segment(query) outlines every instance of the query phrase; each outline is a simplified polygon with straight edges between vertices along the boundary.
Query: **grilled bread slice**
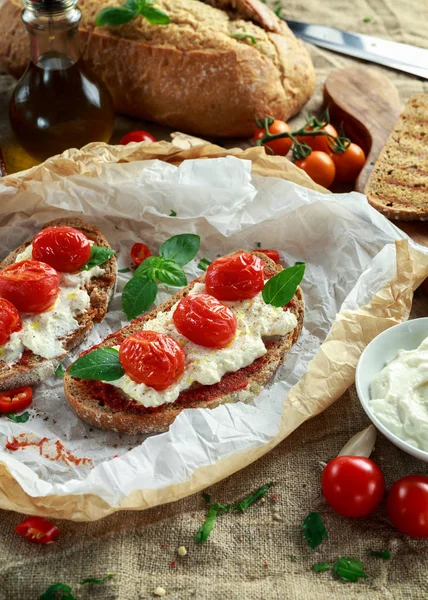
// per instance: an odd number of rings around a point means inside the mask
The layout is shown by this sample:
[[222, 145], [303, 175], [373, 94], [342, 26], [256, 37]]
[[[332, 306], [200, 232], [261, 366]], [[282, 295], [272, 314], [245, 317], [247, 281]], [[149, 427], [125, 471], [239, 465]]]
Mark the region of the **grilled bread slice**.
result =
[[[208, 386], [195, 383], [187, 390], [183, 391], [174, 403], [163, 405], [154, 409], [144, 409], [141, 405], [135, 408], [136, 403], [114, 386], [102, 382], [78, 379], [71, 376], [66, 372], [64, 379], [65, 395], [72, 408], [81, 419], [98, 428], [129, 434], [151, 434], [166, 431], [181, 411], [187, 408], [214, 408], [222, 404], [238, 402], [249, 402], [259, 394], [273, 376], [277, 368], [281, 364], [300, 335], [304, 316], [304, 303], [302, 291], [298, 288], [288, 309], [297, 317], [297, 325], [293, 332], [265, 344], [268, 349], [267, 353], [247, 367], [241, 369], [235, 373], [226, 374], [219, 383]], [[143, 324], [156, 317], [158, 313], [170, 310], [173, 305], [189, 293], [195, 284], [205, 282], [205, 273], [164, 303], [107, 338], [98, 347], [112, 347], [120, 344], [123, 339], [142, 328]], [[253, 252], [266, 263], [265, 271], [268, 276], [272, 276], [281, 271], [282, 267], [276, 264], [262, 253]]]
[[[89, 310], [75, 317], [79, 324], [79, 328], [65, 338], [63, 345], [65, 349], [64, 354], [54, 359], [47, 359], [37, 355], [26, 349], [22, 358], [16, 363], [10, 366], [0, 360], [0, 390], [4, 390], [24, 386], [30, 386], [53, 375], [57, 367], [67, 354], [85, 340], [95, 323], [102, 322], [107, 312], [109, 302], [114, 290], [116, 280], [117, 268], [116, 260], [114, 256], [102, 265], [103, 275], [91, 278], [86, 285], [90, 298], [90, 306]], [[98, 246], [110, 247], [106, 239], [98, 228], [76, 218], [62, 218], [47, 223], [43, 228], [54, 226], [71, 226], [81, 231]], [[32, 242], [33, 237], [25, 242], [3, 260], [0, 264], [0, 271], [15, 262], [17, 255], [24, 251]]]
[[404, 220], [428, 220], [428, 154], [427, 150], [428, 130], [428, 94], [420, 93], [412, 96], [409, 100], [404, 111], [398, 120], [377, 161], [365, 189], [366, 196], [371, 205], [391, 219]]

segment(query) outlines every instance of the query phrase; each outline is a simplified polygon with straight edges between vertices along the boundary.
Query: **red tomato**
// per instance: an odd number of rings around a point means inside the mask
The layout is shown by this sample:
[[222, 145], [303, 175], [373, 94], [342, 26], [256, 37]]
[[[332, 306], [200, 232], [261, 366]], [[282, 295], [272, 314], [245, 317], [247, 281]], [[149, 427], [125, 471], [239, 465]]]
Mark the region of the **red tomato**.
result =
[[229, 344], [236, 334], [237, 322], [235, 315], [231, 310], [212, 296], [205, 294], [197, 294], [184, 297], [179, 303], [173, 314], [173, 321], [178, 331], [187, 338], [194, 343], [206, 347], [217, 348], [221, 348]]
[[306, 158], [295, 161], [295, 165], [305, 171], [311, 178], [315, 182], [323, 187], [328, 188], [333, 183], [335, 176], [335, 165], [331, 157], [324, 152], [318, 151], [312, 151]]
[[280, 256], [278, 251], [271, 249], [257, 249], [253, 251], [255, 252], [259, 252], [263, 253], [276, 263], [279, 263], [280, 259]]
[[183, 349], [174, 339], [167, 335], [152, 331], [139, 331], [129, 336], [121, 345], [119, 353], [120, 361], [128, 376], [137, 383], [142, 383], [157, 390], [163, 390], [167, 388], [184, 372], [185, 356]]
[[44, 262], [60, 272], [74, 273], [78, 271], [89, 261], [91, 252], [88, 238], [81, 232], [73, 227], [63, 226], [53, 226], [42, 230], [34, 239], [32, 255], [34, 260]]
[[155, 142], [157, 141], [155, 137], [147, 131], [141, 130], [135, 130], [127, 134], [120, 140], [120, 144], [126, 145], [132, 142], [145, 142], [143, 141]]
[[403, 478], [396, 482], [389, 491], [387, 498], [387, 511], [388, 517], [394, 526], [401, 532], [406, 535], [416, 538], [423, 538], [428, 537], [428, 477], [420, 475], [412, 475]]
[[7, 299], [21, 312], [41, 313], [52, 307], [59, 293], [59, 275], [52, 267], [42, 262], [30, 260], [24, 260], [9, 266], [0, 272], [0, 297]]
[[365, 516], [372, 512], [382, 500], [385, 488], [384, 476], [378, 465], [368, 458], [353, 456], [339, 456], [328, 463], [322, 474], [322, 492], [328, 504], [338, 513], [344, 516], [354, 518]]
[[30, 406], [32, 402], [32, 389], [29, 387], [19, 387], [11, 390], [0, 392], [0, 413], [10, 413], [21, 412]]
[[46, 519], [41, 517], [36, 516], [27, 518], [15, 527], [15, 531], [21, 536], [32, 542], [40, 544], [47, 544], [51, 543], [57, 539], [60, 533], [58, 528], [52, 523]]
[[[275, 155], [285, 156], [291, 148], [293, 143], [291, 138], [286, 137], [264, 143], [264, 146], [270, 148]], [[279, 120], [275, 120], [268, 128], [269, 133], [273, 134], [277, 134], [291, 131], [289, 126], [283, 121]], [[266, 134], [265, 129], [261, 128], [257, 128], [252, 139], [255, 142], [263, 138]], [[270, 154], [267, 150], [266, 152]]]
[[140, 265], [145, 259], [151, 256], [151, 252], [147, 245], [140, 243], [135, 243], [132, 247], [130, 254], [131, 258], [136, 265]]
[[260, 258], [247, 253], [243, 253], [217, 259], [207, 268], [205, 283], [207, 292], [219, 300], [240, 300], [252, 298], [260, 292], [264, 286], [264, 265]]
[[[305, 143], [310, 146], [314, 150], [329, 153], [330, 151], [331, 138], [327, 136], [321, 135], [317, 136], [315, 135], [307, 135], [303, 136], [298, 136], [297, 140], [301, 143]], [[333, 136], [338, 137], [337, 130], [330, 124], [326, 124], [320, 129]], [[311, 131], [313, 127], [308, 127], [304, 130]]]
[[351, 143], [345, 151], [341, 153], [337, 153], [331, 152], [329, 153], [336, 167], [336, 180], [340, 182], [350, 182], [355, 180], [358, 176], [365, 163], [366, 159], [364, 152], [357, 144]]
[[0, 298], [0, 347], [8, 342], [12, 333], [21, 330], [22, 326], [19, 313], [13, 304], [4, 298]]

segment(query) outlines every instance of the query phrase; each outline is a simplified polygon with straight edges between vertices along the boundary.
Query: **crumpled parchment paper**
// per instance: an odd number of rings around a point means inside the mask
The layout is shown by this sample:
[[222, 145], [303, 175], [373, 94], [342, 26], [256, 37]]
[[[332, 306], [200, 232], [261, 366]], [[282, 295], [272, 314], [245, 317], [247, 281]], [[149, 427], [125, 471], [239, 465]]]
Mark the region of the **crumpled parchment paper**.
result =
[[[35, 387], [30, 421], [22, 425], [0, 417], [0, 507], [75, 520], [94, 520], [120, 509], [142, 509], [178, 499], [203, 488], [240, 469], [265, 454], [308, 418], [315, 416], [337, 399], [352, 383], [358, 357], [368, 342], [381, 331], [409, 317], [413, 291], [428, 274], [428, 251], [409, 241], [400, 230], [369, 206], [364, 196], [357, 194], [328, 195], [282, 157], [268, 157], [261, 149], [229, 152], [208, 144], [186, 148], [161, 143], [115, 147], [93, 143], [81, 151], [71, 150], [21, 174], [9, 176], [0, 182], [0, 254], [2, 258], [49, 220], [68, 215], [79, 216], [99, 226], [118, 253], [119, 270], [130, 266], [129, 249], [137, 239], [146, 242], [155, 254], [162, 241], [177, 233], [193, 232], [201, 235], [201, 249], [196, 259], [185, 268], [189, 281], [200, 274], [196, 262], [242, 248], [271, 247], [279, 250], [284, 264], [302, 260], [308, 265], [303, 283], [306, 311], [303, 332], [284, 365], [280, 367], [272, 384], [251, 404], [224, 405], [215, 409], [184, 410], [167, 433], [151, 437], [119, 435], [90, 428], [76, 417], [63, 396], [62, 379], [55, 377]], [[83, 348], [90, 347], [127, 322], [121, 308], [120, 293], [131, 274], [121, 273], [107, 319], [95, 328], [86, 343], [64, 361], [66, 366]], [[46, 438], [42, 445], [12, 451], [5, 448], [6, 441], [26, 432], [36, 444]], [[162, 287], [157, 302], [178, 290]], [[89, 459], [77, 466], [70, 457]], [[65, 449], [58, 452], [58, 439]]]

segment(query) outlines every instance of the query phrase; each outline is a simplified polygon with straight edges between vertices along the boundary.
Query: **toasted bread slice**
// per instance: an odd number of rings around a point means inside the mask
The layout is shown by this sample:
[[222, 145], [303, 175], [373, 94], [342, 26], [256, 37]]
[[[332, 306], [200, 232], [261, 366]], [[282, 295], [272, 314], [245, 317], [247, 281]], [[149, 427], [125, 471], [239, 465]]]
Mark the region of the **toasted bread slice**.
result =
[[[64, 380], [65, 395], [73, 409], [81, 419], [98, 428], [130, 434], [151, 434], [166, 431], [181, 411], [187, 408], [214, 408], [222, 404], [238, 402], [249, 402], [258, 395], [267, 384], [298, 338], [303, 324], [304, 310], [303, 292], [298, 287], [289, 309], [297, 317], [297, 325], [294, 331], [269, 343], [267, 353], [248, 367], [241, 369], [235, 373], [226, 374], [218, 384], [207, 386], [195, 383], [187, 390], [183, 391], [174, 403], [166, 404], [154, 409], [133, 410], [134, 402], [116, 388], [108, 384], [75, 378], [66, 373]], [[153, 310], [107, 338], [98, 347], [111, 347], [116, 345], [132, 333], [141, 329], [144, 324], [154, 318], [160, 312], [168, 311], [175, 303], [188, 294], [195, 284], [204, 282], [205, 278], [204, 274]], [[272, 276], [282, 270], [281, 266], [276, 264], [262, 253], [254, 252], [266, 263], [266, 275]], [[105, 397], [120, 397], [116, 407], [105, 402]]]
[[[105, 273], [101, 276], [91, 278], [86, 287], [90, 297], [90, 306], [89, 310], [75, 317], [81, 327], [66, 337], [63, 344], [65, 351], [63, 355], [53, 359], [46, 359], [26, 349], [20, 361], [10, 366], [0, 360], [0, 390], [4, 390], [24, 386], [30, 386], [53, 375], [57, 367], [67, 354], [85, 340], [95, 323], [102, 321], [107, 313], [108, 305], [114, 291], [117, 272], [117, 265], [115, 255], [102, 265]], [[81, 231], [98, 246], [111, 247], [98, 228], [88, 224], [77, 218], [62, 218], [47, 223], [43, 228], [54, 226], [71, 226]], [[3, 260], [0, 264], [0, 271], [15, 262], [17, 255], [33, 242], [33, 237], [25, 242]]]
[[406, 220], [428, 220], [428, 154], [427, 150], [428, 128], [428, 94], [419, 93], [412, 96], [409, 100], [404, 111], [398, 120], [382, 151], [377, 160], [375, 166], [366, 186], [365, 193], [371, 205], [391, 219]]

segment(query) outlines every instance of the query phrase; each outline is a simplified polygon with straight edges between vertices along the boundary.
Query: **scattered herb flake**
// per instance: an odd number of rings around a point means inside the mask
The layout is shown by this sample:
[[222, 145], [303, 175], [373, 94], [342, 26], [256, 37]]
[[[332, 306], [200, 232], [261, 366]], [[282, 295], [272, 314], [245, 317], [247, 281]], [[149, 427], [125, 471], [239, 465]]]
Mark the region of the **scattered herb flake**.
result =
[[8, 413], [7, 416], [10, 420], [16, 423], [25, 423], [29, 420], [30, 414], [27, 412], [25, 412], [17, 416], [15, 413]]
[[381, 551], [372, 551], [370, 552], [371, 556], [377, 557], [386, 560], [390, 560], [391, 558], [391, 554], [389, 550], [385, 550]]
[[367, 16], [363, 18], [363, 22], [365, 23], [369, 23], [369, 22], [373, 21], [373, 17], [369, 16]]
[[129, 273], [131, 270], [128, 268], [122, 268], [124, 269], [119, 269], [118, 272], [122, 274], [125, 273]]
[[256, 242], [256, 246], [257, 248], [261, 248], [261, 242]]
[[253, 45], [257, 44], [255, 37], [249, 34], [243, 33], [234, 33], [230, 34], [230, 37], [238, 39], [244, 39], [242, 40], [248, 39]]
[[57, 583], [50, 586], [39, 598], [39, 600], [76, 600], [74, 594], [73, 596], [71, 587], [65, 584], [61, 583]]
[[214, 504], [210, 505], [207, 516], [204, 522], [201, 526], [196, 535], [195, 540], [198, 543], [205, 543], [213, 529], [215, 520], [219, 512], [219, 510], [222, 506], [219, 502]]
[[297, 562], [297, 557], [294, 555], [290, 555], [290, 561], [293, 562]]
[[364, 570], [364, 566], [362, 562], [356, 559], [351, 558], [347, 558], [341, 557], [333, 566], [333, 572], [341, 579], [347, 581], [357, 582], [361, 578], [366, 578], [368, 577]]
[[171, 208], [169, 216], [174, 217], [178, 216], [177, 215], [177, 212], [172, 209]]
[[206, 259], [207, 258], [202, 258], [199, 262], [197, 266], [200, 269], [204, 271], [206, 271], [208, 267], [211, 263], [212, 262]]
[[322, 572], [330, 569], [331, 567], [331, 565], [329, 563], [325, 562], [320, 562], [322, 563], [318, 563], [311, 566], [312, 570], [316, 572]]
[[266, 494], [270, 487], [272, 487], [273, 483], [267, 483], [259, 488], [254, 492], [245, 498], [238, 502], [233, 505], [233, 509], [241, 512], [245, 511], [248, 507]]
[[80, 582], [80, 585], [93, 584], [101, 584], [107, 580], [114, 578], [114, 574], [108, 574], [104, 577], [99, 579], [95, 578], [87, 578]]
[[325, 528], [323, 523], [322, 518], [319, 512], [310, 512], [305, 518], [301, 527], [303, 534], [304, 539], [306, 539], [311, 549], [314, 549], [322, 543], [324, 539], [328, 539], [328, 534]]
[[206, 502], [209, 504], [211, 503], [211, 495], [205, 492], [203, 492], [202, 495]]
[[65, 373], [65, 371], [64, 367], [61, 362], [57, 368], [55, 372], [55, 376], [59, 378], [63, 378]]

